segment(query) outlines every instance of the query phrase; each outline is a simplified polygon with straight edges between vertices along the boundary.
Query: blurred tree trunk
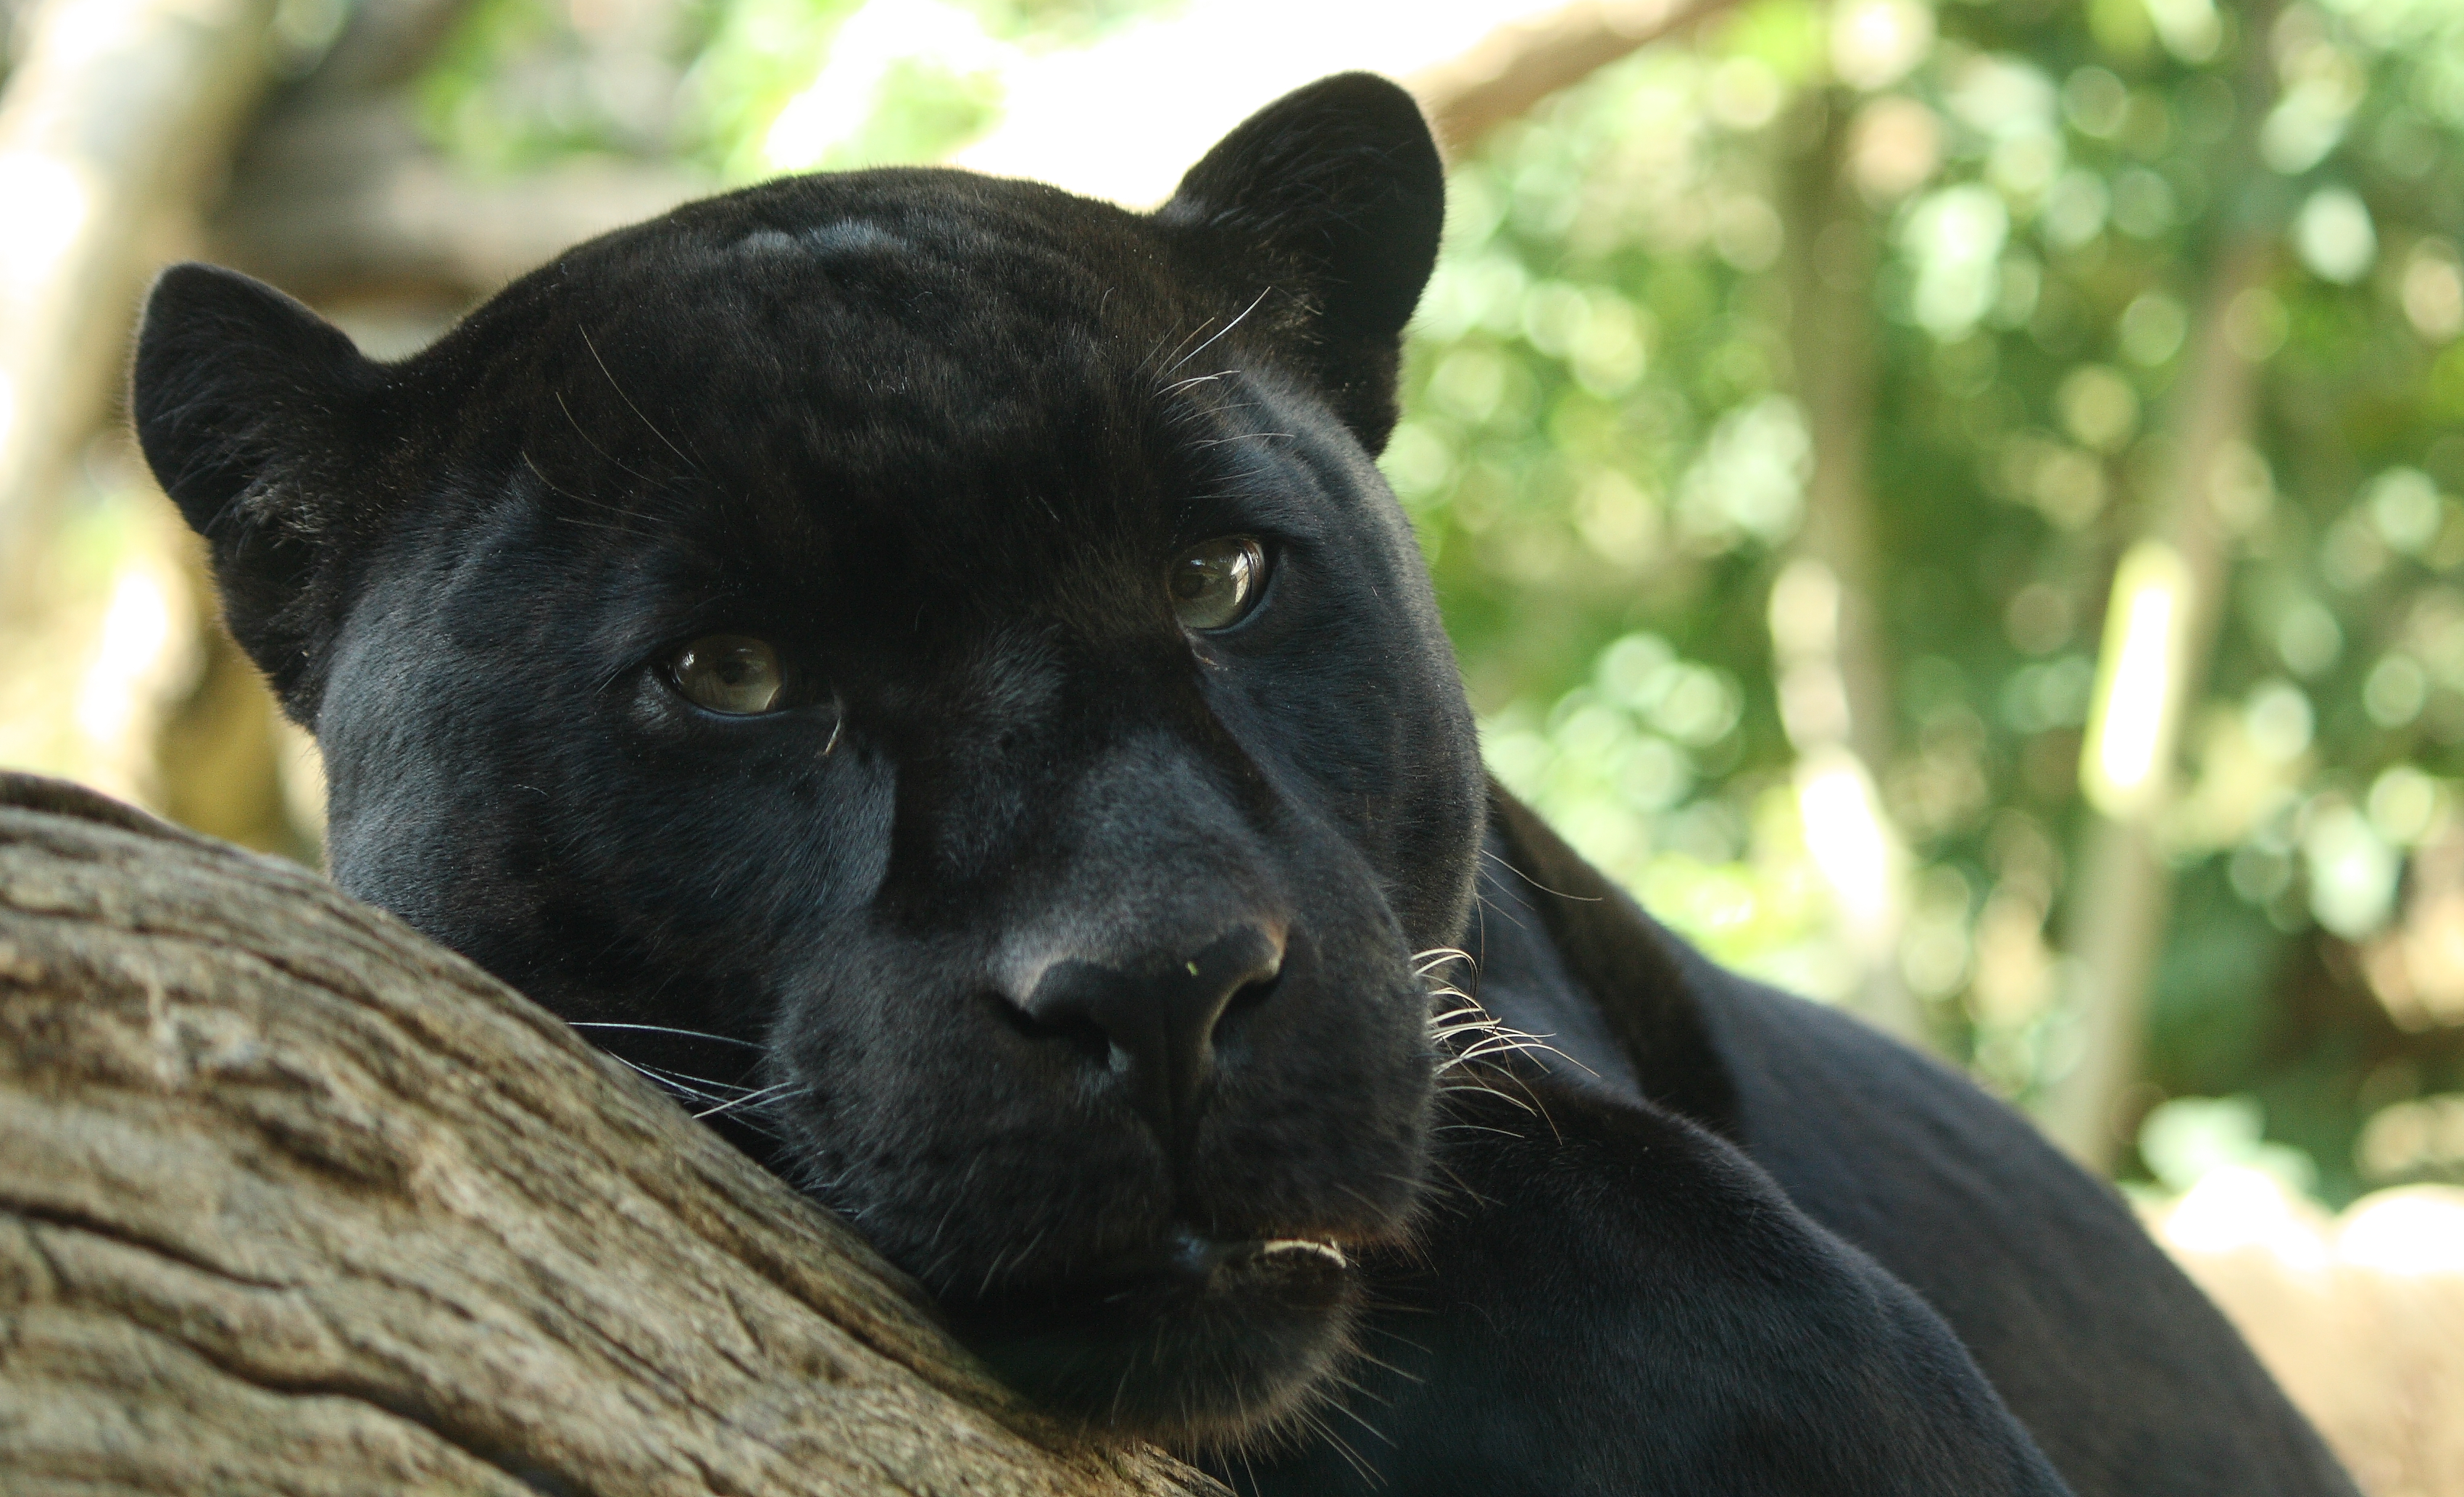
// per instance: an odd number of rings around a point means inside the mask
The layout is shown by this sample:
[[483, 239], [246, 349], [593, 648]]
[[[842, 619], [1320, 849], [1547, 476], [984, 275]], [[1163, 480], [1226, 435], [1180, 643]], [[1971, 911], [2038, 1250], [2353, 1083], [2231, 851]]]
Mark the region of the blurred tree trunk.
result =
[[11, 1494], [383, 1491], [678, 1494], [1033, 1494], [1037, 1497], [1159, 1497], [1222, 1490], [1153, 1448], [1105, 1446], [1052, 1424], [992, 1380], [946, 1335], [922, 1295], [843, 1225], [750, 1162], [560, 1023], [465, 962], [307, 873], [181, 832], [58, 782], [0, 775], [0, 1464]]
[[2079, 775], [2091, 810], [2071, 875], [2063, 942], [2070, 955], [2079, 1061], [2044, 1090], [2036, 1112], [2049, 1135], [2088, 1168], [2108, 1175], [2138, 1120], [2125, 1112], [2144, 1068], [2150, 988], [2167, 934], [2172, 881], [2162, 828], [2174, 798], [2180, 731], [2188, 709], [2201, 698], [2214, 649], [2228, 575], [2227, 537], [2212, 499], [2226, 457], [2254, 431], [2258, 372], [2233, 336], [2237, 303], [2269, 281], [2276, 264], [2287, 186], [2261, 163], [2257, 135], [2277, 98], [2275, 62], [2268, 40], [2277, 7], [2263, 0], [2241, 11], [2236, 122], [2212, 219], [2219, 227], [2203, 258], [2181, 369], [2165, 410], [2163, 473], [2115, 574]]
[[1852, 1004], [1864, 1018], [1904, 1040], [1925, 1044], [1926, 1025], [1899, 968], [1898, 948], [1904, 910], [1904, 851], [1879, 795], [1893, 756], [1895, 718], [1881, 604], [1869, 473], [1876, 387], [1882, 377], [1873, 337], [1871, 289], [1876, 256], [1871, 214], [1849, 181], [1847, 153], [1853, 98], [1837, 87], [1802, 92], [1786, 128], [1800, 141], [1776, 195], [1783, 222], [1781, 273], [1788, 296], [1791, 367], [1813, 449], [1804, 521], [1772, 591], [1771, 613], [1776, 688], [1785, 727], [1799, 757], [1798, 790], [1808, 832], [1819, 867], [1831, 884], [1846, 943], [1864, 966]]
[[1789, 295], [1791, 356], [1795, 392], [1806, 415], [1813, 453], [1804, 521], [1795, 551], [1825, 567], [1839, 584], [1836, 653], [1846, 715], [1837, 731], [1877, 782], [1888, 771], [1897, 734], [1884, 633], [1869, 473], [1876, 390], [1882, 377], [1874, 342], [1872, 287], [1877, 256], [1872, 215], [1849, 181], [1846, 153], [1854, 100], [1841, 89], [1804, 93], [1798, 105], [1805, 144], [1780, 195], [1784, 225], [1782, 272]]
[[182, 219], [222, 174], [234, 133], [265, 81], [272, 55], [273, 0], [47, 0], [25, 20], [26, 52], [0, 97], [0, 194], [13, 222], [0, 265], [0, 599], [20, 595], [71, 461], [111, 406], [136, 295]]
[[[2160, 494], [2116, 580], [2100, 660], [2099, 708], [2082, 753], [2095, 761], [2132, 715], [2148, 721], [2145, 782], [2090, 795], [2092, 810], [2072, 878], [2065, 944], [2073, 958], [2079, 1060], [2046, 1090], [2038, 1118], [2057, 1143], [2089, 1168], [2108, 1174], [2135, 1121], [2123, 1110], [2144, 1067], [2150, 986], [2167, 931], [2172, 878], [2163, 844], [2162, 822], [2171, 801], [2181, 720], [2202, 694], [2219, 627], [2229, 559], [2211, 495], [2225, 454], [2251, 432], [2257, 388], [2256, 369], [2233, 344], [2232, 311], [2243, 294], [2265, 284], [2276, 261], [2275, 234], [2260, 227], [2235, 232], [2216, 258], [2192, 318], [2188, 353], [2165, 430], [2171, 447]], [[2123, 655], [2135, 650], [2164, 666], [2153, 678], [2123, 668]], [[2145, 586], [2133, 586], [2133, 557], [2157, 563]], [[2093, 761], [2082, 765], [2082, 782], [2093, 783], [2102, 771]]]

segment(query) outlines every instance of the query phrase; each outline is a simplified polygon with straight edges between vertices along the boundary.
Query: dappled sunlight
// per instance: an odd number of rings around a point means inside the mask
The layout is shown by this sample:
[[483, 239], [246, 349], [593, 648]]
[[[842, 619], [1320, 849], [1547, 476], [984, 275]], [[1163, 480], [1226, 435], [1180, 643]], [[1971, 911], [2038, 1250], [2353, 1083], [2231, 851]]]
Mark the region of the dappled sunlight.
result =
[[2170, 719], [2172, 685], [2185, 646], [2188, 579], [2179, 557], [2162, 542], [2144, 542], [2124, 557], [2117, 572], [2103, 658], [2107, 663], [2092, 707], [2081, 788], [2098, 807], [2111, 815], [2132, 815], [2147, 804], [2171, 744]]

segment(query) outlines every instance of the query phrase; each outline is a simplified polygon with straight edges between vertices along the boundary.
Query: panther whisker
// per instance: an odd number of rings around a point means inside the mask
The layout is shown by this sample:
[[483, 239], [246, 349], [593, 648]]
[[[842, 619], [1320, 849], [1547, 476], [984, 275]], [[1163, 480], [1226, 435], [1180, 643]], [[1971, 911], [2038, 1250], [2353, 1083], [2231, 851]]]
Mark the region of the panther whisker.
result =
[[[635, 518], [632, 513], [617, 505], [595, 499], [563, 488], [549, 477], [525, 450], [517, 453], [524, 465], [548, 491], [566, 500], [589, 508], [603, 511], [621, 519]], [[566, 522], [604, 530], [634, 539], [654, 539], [656, 532], [614, 524], [596, 524], [567, 517], [558, 517]]]
[[1158, 397], [1170, 395], [1197, 385], [1220, 380], [1239, 372], [1233, 369], [1226, 369], [1210, 374], [1189, 377], [1155, 391]]
[[760, 1044], [733, 1037], [677, 1027], [633, 1023], [573, 1021], [571, 1026], [577, 1028], [621, 1029], [663, 1033], [733, 1045], [755, 1050], [765, 1049]]
[[1436, 947], [1413, 954], [1411, 959], [1416, 977], [1424, 977], [1439, 968], [1457, 962], [1472, 965], [1473, 959], [1468, 952], [1453, 947]]
[[[1437, 1089], [1440, 1095], [1465, 1094], [1475, 1092], [1487, 1093], [1536, 1117], [1545, 1115], [1531, 1104], [1483, 1081], [1467, 1079], [1460, 1081], [1442, 1084]], [[1441, 1124], [1432, 1131], [1441, 1132], [1477, 1126], [1464, 1124]], [[1514, 1136], [1502, 1134], [1501, 1136]]]
[[[759, 1098], [759, 1092], [729, 1098], [704, 1088], [719, 1088], [739, 1090], [734, 1084], [667, 1072], [655, 1068], [645, 1067], [610, 1052], [603, 1052], [664, 1089], [678, 1102], [703, 1102], [712, 1106], [690, 1114], [697, 1120], [718, 1114]], [[741, 1125], [776, 1142], [782, 1136], [775, 1130], [748, 1117], [737, 1119]]]
[[1004, 1249], [995, 1255], [985, 1272], [977, 1291], [977, 1297], [981, 1298], [988, 1294], [994, 1281], [1009, 1255], [1009, 1249]]
[[[615, 1060], [665, 1088], [709, 1102], [722, 1102], [724, 1098], [694, 1084], [700, 1078], [683, 1078], [610, 1054]], [[704, 1083], [708, 1085], [724, 1085], [717, 1083]]]
[[[1360, 1329], [1370, 1333], [1377, 1334], [1399, 1342], [1408, 1348], [1424, 1355], [1429, 1354], [1429, 1347], [1389, 1328], [1364, 1323]], [[1416, 1382], [1425, 1382], [1424, 1377], [1389, 1367], [1393, 1371]], [[1368, 1354], [1355, 1350], [1355, 1354], [1368, 1359]]]
[[1463, 1132], [1484, 1133], [1502, 1137], [1513, 1138], [1521, 1136], [1509, 1131], [1476, 1124], [1463, 1123], [1437, 1124], [1431, 1131], [1441, 1133], [1455, 1133]]
[[734, 1100], [693, 1114], [696, 1119], [704, 1119], [722, 1114], [743, 1106], [775, 1098], [780, 1094], [803, 1089], [801, 1083], [780, 1083], [773, 1086], [750, 1092]]
[[[1372, 1392], [1355, 1378], [1336, 1373], [1329, 1377], [1329, 1382], [1357, 1397], [1391, 1408], [1393, 1400]], [[1330, 1405], [1351, 1418], [1372, 1437], [1393, 1448], [1399, 1448], [1392, 1439], [1386, 1436], [1352, 1406], [1347, 1399], [1335, 1398], [1330, 1400]], [[1353, 1355], [1368, 1359], [1355, 1350]]]
[[647, 484], [657, 481], [617, 459], [595, 442], [571, 411], [561, 390], [552, 392], [559, 407], [583, 442], [595, 453], [620, 471]]
[[1195, 448], [1205, 448], [1256, 439], [1294, 439], [1294, 433], [1278, 431], [1264, 431], [1236, 434], [1232, 436], [1193, 441], [1189, 445]]
[[1547, 1042], [1553, 1037], [1515, 1029], [1489, 1016], [1485, 1008], [1460, 989], [1441, 985], [1430, 988], [1431, 997], [1461, 999], [1465, 1006], [1450, 1009], [1430, 1019], [1430, 1031], [1433, 1042], [1445, 1044], [1463, 1034], [1481, 1034], [1488, 1037], [1454, 1053], [1440, 1067], [1441, 1075], [1456, 1064], [1507, 1051], [1552, 1055], [1591, 1074], [1596, 1073], [1573, 1056]]
[[650, 1066], [628, 1061], [636, 1069], [676, 1085], [697, 1089], [716, 1089], [706, 1093], [717, 1101], [722, 1093], [732, 1093], [738, 1096], [757, 1089], [747, 1085], [699, 1076], [664, 1067]]
[[590, 338], [585, 326], [577, 325], [576, 330], [611, 387], [645, 427], [685, 463], [688, 471], [697, 475], [703, 475], [702, 467], [662, 430], [644, 413], [615, 378]]
[[[1349, 1355], [1353, 1358], [1369, 1364], [1415, 1384], [1424, 1382], [1425, 1378], [1367, 1352], [1355, 1343], [1349, 1350]], [[1383, 1404], [1390, 1404], [1393, 1400], [1359, 1389], [1363, 1394]], [[1357, 1389], [1358, 1384], [1348, 1384]]]
[[1533, 888], [1551, 895], [1579, 902], [1594, 903], [1603, 902], [1606, 896], [1591, 896], [1574, 894], [1541, 884], [1490, 849], [1482, 848], [1479, 855], [1488, 858]]
[[[997, 1280], [1003, 1266], [1013, 1261], [1013, 1249], [1004, 1249], [1002, 1253], [997, 1255], [991, 1267], [987, 1269], [978, 1292], [979, 1297], [986, 1296]], [[1014, 1263], [1023, 1267], [1050, 1230], [1048, 1223], [1037, 1232], [1024, 1245], [1014, 1250]]]
[[1299, 1420], [1337, 1451], [1366, 1486], [1375, 1489], [1383, 1486], [1383, 1482], [1364, 1459], [1321, 1418], [1311, 1410], [1296, 1414]]
[[[1215, 319], [1211, 317], [1202, 321], [1182, 337], [1179, 343], [1175, 345], [1171, 355], [1164, 356], [1170, 358], [1179, 355], [1192, 339], [1196, 338], [1214, 323]], [[1201, 344], [1199, 350], [1193, 352], [1186, 358], [1180, 358], [1162, 372], [1166, 375], [1175, 372], [1188, 362], [1188, 358], [1194, 358], [1197, 351], [1202, 351], [1206, 344]]]
[[1248, 306], [1222, 328], [1166, 370], [1167, 374], [1175, 372], [1234, 329], [1270, 295], [1274, 288], [1270, 283]]

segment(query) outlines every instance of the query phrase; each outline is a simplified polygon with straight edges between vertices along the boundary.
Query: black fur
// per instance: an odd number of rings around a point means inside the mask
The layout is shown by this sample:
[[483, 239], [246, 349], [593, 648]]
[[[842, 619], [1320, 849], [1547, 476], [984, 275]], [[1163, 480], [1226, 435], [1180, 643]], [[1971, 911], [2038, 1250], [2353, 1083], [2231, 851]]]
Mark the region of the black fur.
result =
[[[140, 344], [134, 407], [148, 460], [211, 549], [232, 627], [326, 751], [333, 873], [718, 1110], [714, 1126], [848, 1217], [938, 1296], [961, 1332], [1012, 1379], [1080, 1420], [1169, 1442], [1264, 1491], [1412, 1491], [2028, 1493], [2084, 1492], [2348, 1492], [2248, 1355], [2113, 1201], [1965, 1084], [1835, 1019], [1720, 975], [1669, 941], [1481, 774], [1468, 713], [1408, 527], [1370, 460], [1393, 424], [1398, 336], [1433, 261], [1443, 194], [1436, 150], [1405, 94], [1357, 74], [1305, 88], [1241, 127], [1151, 216], [958, 171], [905, 170], [785, 179], [583, 245], [509, 288], [421, 355], [377, 365], [296, 303], [232, 274], [188, 265], [157, 285]], [[1429, 953], [1468, 945], [1493, 1007], [1563, 1033], [1590, 1071], [1462, 1054], [1479, 1037], [1433, 1031]], [[687, 702], [669, 668], [681, 645], [717, 630], [767, 639], [788, 665], [779, 712], [730, 719]], [[1173, 556], [1222, 536], [1258, 537], [1269, 558], [1262, 602], [1229, 628], [1183, 630], [1163, 582]]]

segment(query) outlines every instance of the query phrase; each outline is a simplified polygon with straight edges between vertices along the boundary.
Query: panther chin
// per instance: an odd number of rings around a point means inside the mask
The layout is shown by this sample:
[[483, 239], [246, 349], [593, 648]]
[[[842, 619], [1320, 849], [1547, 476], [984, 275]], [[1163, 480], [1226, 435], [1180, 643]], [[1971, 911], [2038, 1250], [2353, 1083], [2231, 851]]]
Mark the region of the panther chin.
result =
[[1270, 1434], [1302, 1410], [1346, 1353], [1361, 1292], [1351, 1251], [1336, 1241], [1307, 1236], [1220, 1240], [1184, 1228], [1147, 1250], [1122, 1256], [1087, 1276], [965, 1302], [946, 1301], [962, 1337], [1011, 1385], [1030, 1391], [1050, 1410], [1092, 1427], [1151, 1440], [1186, 1453], [1246, 1444]]

